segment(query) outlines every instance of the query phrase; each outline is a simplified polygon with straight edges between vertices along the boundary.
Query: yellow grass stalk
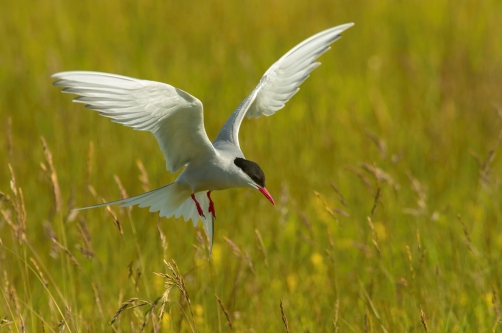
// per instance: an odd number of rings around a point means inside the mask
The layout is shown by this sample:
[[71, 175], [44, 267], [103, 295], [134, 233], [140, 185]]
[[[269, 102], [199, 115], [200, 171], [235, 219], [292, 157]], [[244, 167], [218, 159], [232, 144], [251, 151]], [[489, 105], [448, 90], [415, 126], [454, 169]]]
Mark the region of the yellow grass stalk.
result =
[[193, 320], [194, 316], [189, 295], [187, 290], [185, 284], [184, 280], [175, 261], [173, 259], [171, 263], [164, 260], [164, 262], [171, 274], [167, 273], [154, 273], [161, 277], [165, 278], [165, 290], [161, 298], [161, 306], [159, 314], [159, 319], [162, 319], [165, 309], [165, 305], [169, 300], [169, 296], [171, 291], [173, 287], [177, 287], [186, 301], [188, 305], [192, 319], [193, 323], [193, 328], [196, 332], [195, 322]]
[[240, 259], [245, 259], [252, 272], [254, 273], [254, 267], [250, 257], [249, 258], [249, 254], [247, 252], [243, 252], [235, 243], [228, 238], [224, 236], [224, 240], [229, 244], [232, 249], [235, 256]]
[[289, 333], [289, 326], [287, 318], [285, 314], [283, 303], [281, 298], [280, 303], [280, 307], [282, 316], [282, 320], [285, 326], [286, 330], [287, 333]]
[[229, 326], [230, 330], [233, 330], [232, 322], [229, 314], [219, 297], [215, 294], [215, 296], [220, 306], [226, 317], [228, 326]]
[[139, 180], [141, 181], [143, 190], [147, 193], [150, 189], [150, 184], [148, 174], [141, 160], [138, 159], [136, 162], [140, 172]]
[[61, 191], [59, 186], [57, 174], [54, 167], [52, 154], [48, 146], [44, 137], [42, 135], [41, 140], [43, 145], [46, 161], [49, 167], [48, 171], [52, 186], [54, 198], [56, 213], [60, 212], [62, 205], [62, 200]]
[[371, 217], [367, 217], [368, 223], [370, 227], [372, 234], [372, 242], [377, 251], [378, 257], [381, 258], [381, 252], [378, 241], [378, 236], [373, 225]]
[[339, 309], [339, 299], [337, 299], [335, 304], [334, 315], [333, 323], [334, 333], [338, 333], [339, 328], [338, 327]]
[[52, 237], [51, 239], [54, 244], [59, 248], [65, 252], [70, 258], [70, 259], [73, 263], [78, 269], [82, 269], [82, 267], [76, 258], [71, 252], [70, 250], [60, 243], [59, 243], [55, 237]]
[[40, 269], [38, 265], [33, 257], [30, 257], [30, 260], [35, 267], [42, 282], [45, 286], [46, 287], [48, 287], [49, 283], [48, 282], [45, 278], [44, 275]]
[[422, 307], [420, 307], [421, 319], [422, 324], [426, 333], [430, 333], [430, 331], [429, 331], [425, 316], [424, 311], [423, 313]]

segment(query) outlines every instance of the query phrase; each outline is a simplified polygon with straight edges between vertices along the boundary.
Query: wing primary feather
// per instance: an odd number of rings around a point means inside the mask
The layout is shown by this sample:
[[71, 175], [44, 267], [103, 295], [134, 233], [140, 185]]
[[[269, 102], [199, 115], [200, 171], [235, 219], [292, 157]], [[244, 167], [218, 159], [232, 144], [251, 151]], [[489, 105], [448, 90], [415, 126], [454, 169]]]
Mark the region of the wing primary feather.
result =
[[298, 90], [299, 86], [308, 78], [310, 74], [321, 63], [315, 62], [319, 57], [330, 49], [330, 45], [341, 37], [341, 33], [347, 29], [353, 26], [353, 23], [348, 23], [331, 28], [320, 32], [304, 40], [291, 49], [270, 67], [261, 78], [258, 84], [248, 97], [239, 105], [220, 131], [214, 143], [216, 144], [220, 141], [230, 142], [239, 148], [238, 135], [243, 116], [258, 118], [262, 115], [268, 116], [273, 114], [284, 107], [285, 103], [289, 101]]
[[215, 150], [208, 138], [204, 128], [202, 103], [196, 98], [184, 91], [163, 83], [136, 79], [118, 75], [96, 72], [74, 71], [54, 74], [55, 81], [53, 85], [63, 87], [63, 92], [79, 95], [73, 101], [85, 104], [85, 108], [97, 111], [100, 115], [110, 118], [114, 122], [139, 130], [153, 132], [166, 159], [166, 168], [173, 173], [195, 160], [211, 158], [215, 154]]

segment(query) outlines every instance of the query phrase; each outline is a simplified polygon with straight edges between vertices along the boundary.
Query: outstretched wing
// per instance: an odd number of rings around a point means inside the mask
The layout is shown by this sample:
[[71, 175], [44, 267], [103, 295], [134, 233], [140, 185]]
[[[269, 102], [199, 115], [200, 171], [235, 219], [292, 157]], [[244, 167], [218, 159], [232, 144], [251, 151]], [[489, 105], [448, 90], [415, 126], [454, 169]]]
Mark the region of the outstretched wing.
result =
[[202, 104], [198, 99], [183, 91], [167, 84], [105, 73], [81, 71], [55, 73], [52, 77], [58, 80], [53, 85], [64, 87], [63, 92], [80, 95], [73, 101], [86, 104], [86, 108], [98, 111], [100, 115], [111, 118], [115, 122], [140, 130], [153, 132], [165, 156], [167, 170], [175, 172], [185, 165], [198, 158], [206, 158], [214, 153], [214, 149], [205, 132], [203, 121], [203, 109]]
[[280, 110], [291, 97], [298, 92], [300, 84], [307, 79], [309, 75], [320, 63], [314, 61], [323, 53], [330, 49], [329, 45], [341, 37], [341, 33], [345, 30], [353, 26], [353, 22], [325, 30], [303, 41], [288, 52], [268, 69], [258, 84], [248, 97], [242, 102], [229, 118], [220, 131], [215, 141], [215, 146], [218, 141], [227, 141], [239, 147], [238, 136], [240, 124], [247, 113], [248, 118], [254, 117], [257, 118], [262, 115], [269, 116]]

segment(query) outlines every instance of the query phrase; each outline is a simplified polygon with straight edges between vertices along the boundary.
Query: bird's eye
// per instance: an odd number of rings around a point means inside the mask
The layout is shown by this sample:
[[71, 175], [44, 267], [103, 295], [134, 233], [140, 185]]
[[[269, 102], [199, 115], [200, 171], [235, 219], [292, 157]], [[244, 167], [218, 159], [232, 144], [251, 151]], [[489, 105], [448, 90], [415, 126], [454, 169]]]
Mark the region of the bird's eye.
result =
[[237, 166], [252, 179], [255, 183], [261, 187], [265, 187], [265, 177], [264, 173], [257, 163], [241, 158], [236, 158], [233, 163]]

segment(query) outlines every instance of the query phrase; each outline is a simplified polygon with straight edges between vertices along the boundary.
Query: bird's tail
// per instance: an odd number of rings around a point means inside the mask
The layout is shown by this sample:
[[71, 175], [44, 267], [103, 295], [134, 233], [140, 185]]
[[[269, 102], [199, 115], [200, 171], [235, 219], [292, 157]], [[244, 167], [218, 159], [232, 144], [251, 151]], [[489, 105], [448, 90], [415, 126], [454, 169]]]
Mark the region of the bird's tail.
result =
[[155, 212], [159, 211], [159, 216], [172, 217], [180, 218], [182, 215], [185, 221], [191, 220], [195, 228], [197, 224], [200, 218], [210, 239], [210, 254], [212, 249], [213, 239], [213, 215], [208, 211], [209, 205], [209, 199], [206, 191], [202, 192], [198, 192], [194, 194], [197, 201], [203, 210], [205, 217], [200, 217], [195, 203], [191, 196], [191, 191], [189, 187], [177, 182], [175, 182], [137, 196], [130, 197], [125, 199], [100, 204], [76, 209], [74, 210], [82, 210], [120, 204], [120, 207], [126, 207], [138, 205], [140, 207], [150, 207], [149, 212]]

